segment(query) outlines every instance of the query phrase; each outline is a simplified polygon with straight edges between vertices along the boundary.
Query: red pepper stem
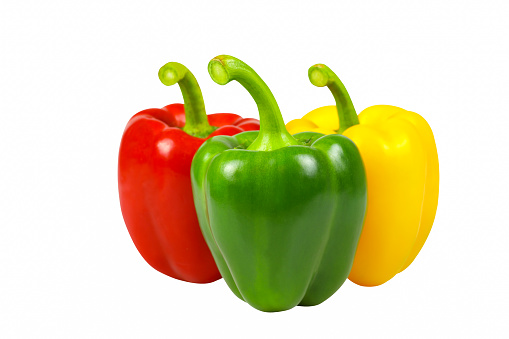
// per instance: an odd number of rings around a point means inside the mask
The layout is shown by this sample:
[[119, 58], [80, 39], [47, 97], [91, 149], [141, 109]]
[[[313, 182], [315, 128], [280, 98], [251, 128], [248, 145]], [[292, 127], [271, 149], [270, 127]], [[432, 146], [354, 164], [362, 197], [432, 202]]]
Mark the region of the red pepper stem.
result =
[[178, 83], [182, 93], [184, 100], [186, 122], [183, 131], [193, 136], [201, 138], [206, 137], [216, 129], [208, 123], [203, 97], [197, 81], [193, 74], [182, 64], [175, 62], [169, 62], [160, 68], [158, 75], [160, 80], [164, 85], [169, 86]]
[[359, 124], [358, 116], [357, 115], [351, 99], [344, 85], [334, 72], [328, 67], [322, 64], [317, 64], [309, 68], [308, 74], [310, 82], [317, 87], [322, 87], [327, 86], [332, 93], [336, 102], [336, 106], [338, 114], [339, 122], [340, 127], [338, 133], [341, 134], [347, 129], [352, 126]]
[[225, 85], [233, 80], [238, 81], [251, 95], [255, 101], [259, 112], [260, 120], [260, 131], [258, 136], [251, 145], [246, 149], [250, 150], [265, 151], [275, 150], [287, 146], [299, 144], [297, 140], [286, 130], [280, 110], [272, 93], [265, 83], [252, 68], [240, 60], [234, 57], [226, 55], [221, 55], [216, 57], [209, 62], [208, 69], [211, 78], [217, 83], [221, 85]]

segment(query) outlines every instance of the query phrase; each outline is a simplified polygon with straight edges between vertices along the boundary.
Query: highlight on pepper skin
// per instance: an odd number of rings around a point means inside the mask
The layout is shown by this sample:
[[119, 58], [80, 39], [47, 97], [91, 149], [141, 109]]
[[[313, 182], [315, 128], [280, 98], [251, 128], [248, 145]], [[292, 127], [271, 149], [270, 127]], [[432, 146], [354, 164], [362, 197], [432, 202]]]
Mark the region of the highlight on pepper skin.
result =
[[427, 239], [435, 217], [438, 200], [439, 175], [437, 150], [431, 128], [420, 115], [394, 106], [380, 105], [370, 107], [362, 111], [358, 117], [346, 88], [336, 75], [326, 65], [318, 64], [310, 68], [308, 74], [311, 83], [318, 87], [327, 86], [333, 95], [336, 105], [320, 107], [306, 114], [303, 118], [290, 121], [286, 126], [292, 134], [310, 130], [330, 134], [340, 133], [351, 139], [359, 149], [366, 169], [368, 192], [368, 202], [366, 218], [349, 280], [363, 286], [377, 286], [383, 284], [405, 269], [412, 263]]

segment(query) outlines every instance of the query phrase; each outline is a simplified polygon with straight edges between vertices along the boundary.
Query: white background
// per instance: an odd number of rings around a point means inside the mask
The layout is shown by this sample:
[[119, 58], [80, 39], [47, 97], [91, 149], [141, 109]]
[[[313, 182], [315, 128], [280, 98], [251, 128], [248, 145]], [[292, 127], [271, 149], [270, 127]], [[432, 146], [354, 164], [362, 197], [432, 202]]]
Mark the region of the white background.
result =
[[[258, 0], [250, 2], [232, 1], [145, 1], [135, 5], [127, 1], [1, 1], [0, 12], [0, 338], [154, 338], [367, 337], [374, 338], [461, 337], [492, 338], [508, 336], [508, 151], [508, 7], [506, 1], [379, 1], [279, 2]], [[345, 83], [358, 111], [375, 104], [391, 104], [420, 113], [433, 128], [440, 160], [440, 195], [436, 221], [426, 244], [411, 267], [381, 287], [364, 288], [347, 281], [335, 295], [319, 306], [265, 314], [238, 300], [221, 281], [202, 286], [174, 280], [151, 269], [138, 254], [125, 227], [119, 207], [117, 188], [117, 155], [122, 132], [130, 116], [143, 109], [182, 101], [178, 86], [164, 87], [157, 78], [158, 69], [168, 61], [180, 61], [191, 69], [201, 84], [208, 112], [234, 112], [247, 117], [257, 117], [256, 104], [237, 82], [222, 87], [213, 83], [207, 72], [207, 61], [219, 54], [231, 54], [250, 64], [270, 86], [286, 121], [300, 117], [314, 108], [334, 103], [328, 90], [312, 86], [307, 79], [307, 67], [320, 62], [329, 65]]]

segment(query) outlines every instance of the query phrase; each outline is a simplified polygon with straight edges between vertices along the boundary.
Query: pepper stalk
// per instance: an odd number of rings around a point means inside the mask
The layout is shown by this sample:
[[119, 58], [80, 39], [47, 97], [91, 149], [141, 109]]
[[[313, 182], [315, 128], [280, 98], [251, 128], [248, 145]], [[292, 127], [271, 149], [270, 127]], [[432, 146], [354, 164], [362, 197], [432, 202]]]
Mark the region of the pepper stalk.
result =
[[201, 90], [195, 77], [184, 65], [176, 62], [169, 62], [160, 68], [158, 75], [161, 82], [168, 87], [178, 83], [184, 99], [184, 103], [186, 123], [182, 129], [188, 134], [200, 138], [204, 138], [211, 134], [216, 128], [210, 125], [208, 121], [203, 98]]
[[258, 136], [254, 141], [247, 149], [259, 151], [269, 151], [292, 145], [299, 145], [300, 143], [286, 130], [280, 110], [272, 93], [265, 83], [252, 68], [240, 60], [234, 57], [226, 55], [221, 55], [216, 57], [209, 62], [208, 69], [210, 75], [213, 81], [221, 85], [225, 85], [234, 80], [238, 81], [250, 94], [255, 101], [259, 112], [260, 120], [260, 131]]
[[360, 123], [351, 99], [344, 85], [334, 72], [328, 67], [322, 64], [317, 64], [310, 67], [308, 73], [309, 79], [312, 84], [318, 87], [322, 87], [327, 86], [331, 92], [335, 100], [339, 121], [339, 128], [338, 133], [341, 134], [350, 127], [351, 127]]

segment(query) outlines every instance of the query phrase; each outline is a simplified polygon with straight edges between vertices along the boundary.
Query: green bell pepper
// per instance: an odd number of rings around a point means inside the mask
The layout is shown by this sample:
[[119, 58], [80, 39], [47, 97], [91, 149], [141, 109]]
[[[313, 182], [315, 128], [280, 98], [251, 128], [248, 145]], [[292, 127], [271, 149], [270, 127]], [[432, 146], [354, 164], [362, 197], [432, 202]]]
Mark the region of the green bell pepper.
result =
[[366, 204], [366, 180], [363, 162], [356, 146], [351, 140], [341, 135], [325, 135], [318, 133], [306, 132], [291, 136], [286, 129], [278, 106], [270, 90], [260, 77], [247, 65], [234, 57], [222, 55], [212, 59], [208, 69], [213, 80], [223, 86], [234, 79], [247, 89], [257, 104], [261, 124], [260, 131], [245, 132], [232, 136], [215, 136], [201, 146], [193, 159], [191, 173], [195, 204], [202, 232], [223, 277], [230, 288], [238, 297], [261, 311], [283, 311], [298, 305], [309, 306], [319, 304], [335, 293], [348, 277], [362, 228]]

